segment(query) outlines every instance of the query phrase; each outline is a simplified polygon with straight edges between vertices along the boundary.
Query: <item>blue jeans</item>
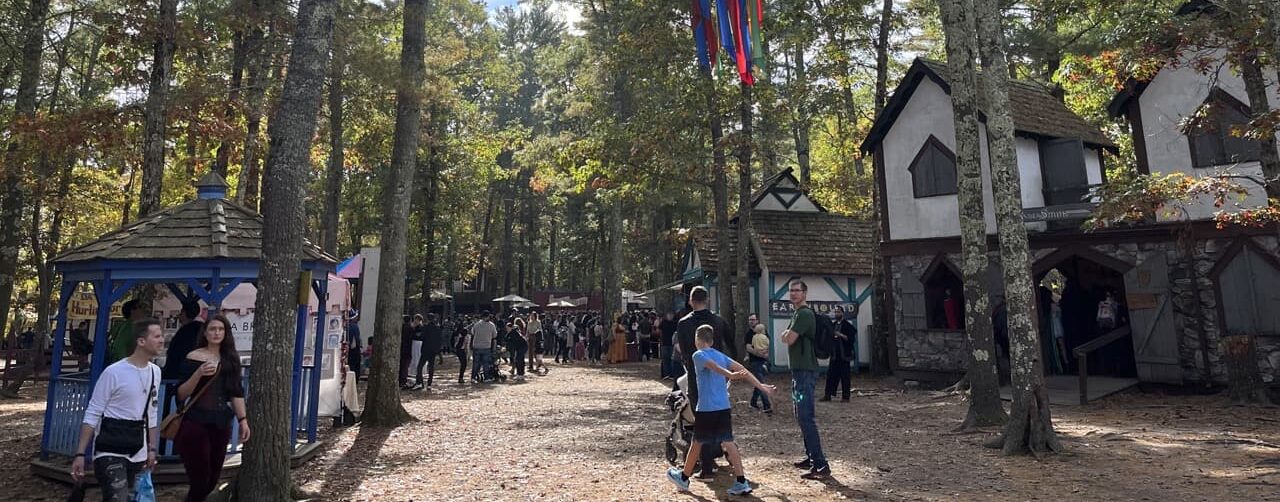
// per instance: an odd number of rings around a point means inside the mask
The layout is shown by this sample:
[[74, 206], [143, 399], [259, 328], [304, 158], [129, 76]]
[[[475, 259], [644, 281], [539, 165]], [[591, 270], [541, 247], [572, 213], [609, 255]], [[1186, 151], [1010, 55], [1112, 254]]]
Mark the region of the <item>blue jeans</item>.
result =
[[[768, 362], [761, 360], [751, 360], [749, 363], [750, 369], [756, 378], [763, 383], [768, 372]], [[771, 410], [772, 406], [769, 397], [758, 389], [754, 389], [752, 395], [751, 404], [754, 408], [758, 400], [762, 401], [763, 410]]]
[[673, 364], [672, 358], [673, 350], [673, 346], [662, 346], [660, 349], [660, 358], [661, 378], [670, 377], [674, 378], [674, 372], [672, 368]]
[[814, 392], [818, 373], [814, 371], [800, 370], [793, 370], [793, 400], [795, 408], [795, 414], [802, 433], [806, 455], [816, 469], [827, 465], [827, 461], [823, 452], [819, 433], [816, 423], [814, 397]]
[[486, 369], [493, 363], [493, 353], [492, 349], [482, 349], [472, 348], [473, 361], [472, 370], [472, 378], [476, 379], [481, 377]]

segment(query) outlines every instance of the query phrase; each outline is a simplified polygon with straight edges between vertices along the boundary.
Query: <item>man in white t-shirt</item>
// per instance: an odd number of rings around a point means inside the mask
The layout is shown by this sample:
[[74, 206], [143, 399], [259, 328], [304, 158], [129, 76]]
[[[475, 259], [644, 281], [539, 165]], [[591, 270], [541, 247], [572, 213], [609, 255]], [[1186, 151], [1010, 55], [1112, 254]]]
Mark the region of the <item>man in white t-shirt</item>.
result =
[[161, 369], [150, 362], [164, 350], [164, 335], [160, 323], [152, 318], [135, 322], [133, 329], [134, 347], [129, 356], [108, 366], [98, 378], [84, 416], [77, 452], [71, 467], [71, 477], [78, 482], [84, 479], [85, 460], [90, 440], [95, 436], [93, 456], [94, 473], [102, 490], [102, 499], [107, 502], [126, 502], [132, 500], [135, 482], [141, 470], [149, 470], [156, 464], [159, 429], [157, 389], [161, 382]]
[[493, 351], [494, 341], [497, 334], [497, 328], [491, 320], [489, 312], [485, 311], [481, 314], [481, 319], [471, 326], [470, 346], [473, 354], [472, 380], [478, 382], [482, 379], [486, 369], [493, 363]]

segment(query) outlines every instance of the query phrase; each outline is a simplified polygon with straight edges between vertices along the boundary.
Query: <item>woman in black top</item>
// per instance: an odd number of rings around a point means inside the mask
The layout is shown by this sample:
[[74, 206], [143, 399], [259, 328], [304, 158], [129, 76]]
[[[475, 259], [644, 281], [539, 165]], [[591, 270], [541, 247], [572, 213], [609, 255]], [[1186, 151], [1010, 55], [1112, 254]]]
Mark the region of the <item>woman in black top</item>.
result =
[[188, 354], [183, 366], [181, 382], [177, 390], [178, 401], [182, 403], [199, 394], [194, 403], [184, 416], [175, 443], [190, 483], [190, 489], [185, 500], [189, 502], [203, 502], [216, 485], [227, 453], [233, 418], [239, 423], [240, 443], [248, 442], [250, 430], [246, 415], [239, 357], [231, 337], [231, 324], [225, 316], [217, 315], [207, 321], [197, 343], [197, 348]]

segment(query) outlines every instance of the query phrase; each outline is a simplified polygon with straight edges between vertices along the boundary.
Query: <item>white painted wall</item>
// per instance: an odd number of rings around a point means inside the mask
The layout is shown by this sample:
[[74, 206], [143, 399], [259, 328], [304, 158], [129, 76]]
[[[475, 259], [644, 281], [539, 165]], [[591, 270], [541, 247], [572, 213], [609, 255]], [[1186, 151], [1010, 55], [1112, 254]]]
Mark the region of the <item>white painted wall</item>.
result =
[[361, 291], [360, 314], [358, 322], [362, 337], [367, 339], [375, 334], [375, 328], [377, 293], [379, 281], [380, 255], [380, 247], [367, 247], [361, 249], [360, 253], [363, 257], [363, 270], [361, 280]]
[[[1188, 64], [1168, 65], [1158, 73], [1138, 99], [1151, 173], [1185, 172], [1201, 176], [1215, 174], [1215, 169], [1193, 169], [1188, 138], [1181, 131], [1180, 124], [1200, 107], [1215, 85], [1245, 104], [1250, 104], [1243, 81], [1230, 65], [1223, 65], [1215, 72], [1201, 73]], [[1209, 219], [1216, 211], [1210, 198], [1204, 197], [1197, 203], [1181, 205], [1192, 219]], [[1249, 206], [1260, 206], [1266, 203], [1265, 192], [1261, 187], [1245, 182], [1251, 193], [1242, 204]], [[1230, 168], [1233, 173], [1261, 177], [1260, 163], [1248, 162]], [[1280, 88], [1273, 79], [1267, 79], [1270, 84], [1270, 101], [1274, 110], [1280, 105]], [[1181, 219], [1181, 215], [1161, 214], [1161, 221]], [[1265, 75], [1274, 76], [1275, 72], [1267, 69]]]
[[[955, 195], [920, 198], [914, 198], [910, 164], [929, 136], [933, 135], [954, 152], [955, 134], [950, 96], [931, 80], [925, 79], [918, 87], [881, 144], [884, 155], [887, 197], [890, 220], [890, 240], [950, 237], [959, 236], [958, 199]], [[1020, 184], [1024, 208], [1044, 207], [1043, 182], [1038, 141], [1033, 138], [1020, 136], [1015, 139], [1016, 154], [1020, 170]], [[981, 161], [983, 165], [984, 213], [989, 235], [996, 233], [993, 195], [985, 124], [980, 126]], [[1102, 175], [1096, 149], [1086, 148], [1085, 154], [1087, 175], [1090, 183], [1101, 183]], [[1029, 229], [1043, 229], [1043, 224], [1032, 224]]]

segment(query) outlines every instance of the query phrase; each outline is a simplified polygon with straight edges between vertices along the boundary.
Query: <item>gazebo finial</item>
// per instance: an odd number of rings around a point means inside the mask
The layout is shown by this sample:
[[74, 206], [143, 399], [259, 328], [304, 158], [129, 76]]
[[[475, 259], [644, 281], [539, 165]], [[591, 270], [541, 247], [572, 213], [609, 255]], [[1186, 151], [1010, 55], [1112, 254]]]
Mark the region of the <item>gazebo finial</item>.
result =
[[215, 200], [226, 199], [228, 191], [228, 185], [224, 178], [215, 172], [211, 171], [202, 177], [196, 182], [197, 194], [198, 198]]

